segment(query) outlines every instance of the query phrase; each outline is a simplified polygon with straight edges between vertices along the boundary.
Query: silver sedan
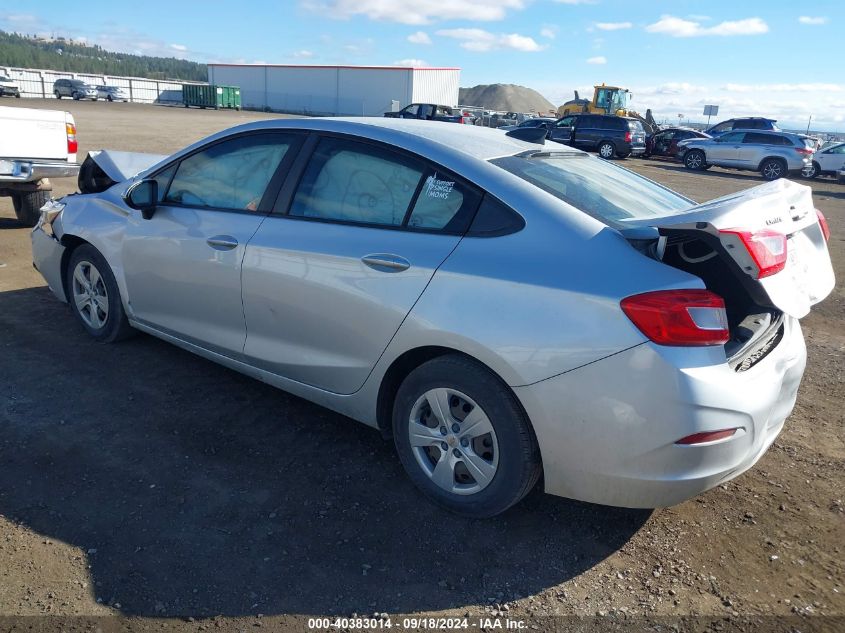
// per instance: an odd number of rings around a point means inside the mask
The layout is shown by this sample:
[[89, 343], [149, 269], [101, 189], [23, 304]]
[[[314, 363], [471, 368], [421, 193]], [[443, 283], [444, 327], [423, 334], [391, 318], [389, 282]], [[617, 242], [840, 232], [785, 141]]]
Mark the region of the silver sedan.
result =
[[541, 480], [547, 493], [630, 508], [674, 505], [748, 470], [775, 440], [794, 404], [807, 357], [799, 320], [834, 288], [825, 221], [814, 209], [809, 187], [781, 180], [701, 205], [620, 167], [528, 134], [448, 124], [386, 119], [263, 120], [221, 132], [167, 158], [112, 152], [91, 153], [79, 176], [83, 193], [47, 204], [32, 235], [34, 264], [89, 335], [112, 343], [140, 330], [374, 427], [393, 440], [409, 477], [431, 500], [474, 518], [496, 515], [519, 501]]

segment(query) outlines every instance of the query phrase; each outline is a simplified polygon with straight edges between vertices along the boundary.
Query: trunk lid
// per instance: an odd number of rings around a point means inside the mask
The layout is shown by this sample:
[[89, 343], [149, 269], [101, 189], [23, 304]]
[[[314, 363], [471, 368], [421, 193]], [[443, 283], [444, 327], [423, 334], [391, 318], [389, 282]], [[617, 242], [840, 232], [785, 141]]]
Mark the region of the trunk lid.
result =
[[[789, 315], [800, 318], [807, 314], [811, 307], [829, 295], [835, 284], [834, 274], [827, 247], [812, 199], [810, 187], [784, 179], [779, 179], [747, 190], [719, 198], [674, 215], [626, 222], [631, 228], [651, 226], [658, 229], [661, 235], [670, 240], [686, 235], [697, 235], [721, 255], [734, 263], [745, 277], [744, 284], [758, 287], [772, 306]], [[738, 230], [751, 232], [772, 231], [786, 235], [786, 261], [783, 269], [761, 279], [757, 278], [758, 268], [752, 256], [732, 231]]]
[[0, 127], [3, 131], [3, 141], [0, 145], [0, 158], [55, 160], [69, 160], [66, 123], [73, 121], [70, 115], [63, 111], [42, 110], [30, 108], [0, 107]]

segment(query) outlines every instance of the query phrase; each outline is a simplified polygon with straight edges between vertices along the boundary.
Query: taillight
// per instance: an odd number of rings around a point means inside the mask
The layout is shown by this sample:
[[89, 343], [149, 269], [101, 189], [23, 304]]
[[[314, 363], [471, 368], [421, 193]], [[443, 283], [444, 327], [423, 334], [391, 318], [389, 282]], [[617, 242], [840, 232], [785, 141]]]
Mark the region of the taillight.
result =
[[66, 123], [67, 146], [67, 150], [68, 154], [76, 154], [78, 150], [78, 142], [76, 136], [76, 129], [74, 124], [70, 123]]
[[625, 142], [630, 143], [632, 140], [632, 133], [629, 131], [627, 131], [624, 138]]
[[797, 153], [807, 156], [814, 154], [814, 150], [804, 147], [796, 147], [795, 149]]
[[746, 249], [758, 269], [756, 277], [758, 279], [773, 275], [784, 269], [787, 259], [787, 237], [782, 233], [767, 229], [752, 232], [739, 229], [720, 230], [721, 235], [731, 235], [736, 237]]
[[820, 210], [816, 209], [818, 220], [823, 236], [826, 242], [829, 242], [830, 236], [830, 231], [828, 223], [825, 216]]
[[675, 346], [697, 346], [722, 345], [730, 339], [724, 301], [720, 296], [708, 290], [694, 289], [668, 290], [649, 292], [628, 297], [619, 302], [622, 310], [639, 330], [652, 341], [660, 345]]
[[716, 431], [696, 433], [685, 437], [675, 442], [676, 444], [683, 445], [693, 445], [707, 443], [731, 437], [736, 434], [737, 428], [731, 428]]

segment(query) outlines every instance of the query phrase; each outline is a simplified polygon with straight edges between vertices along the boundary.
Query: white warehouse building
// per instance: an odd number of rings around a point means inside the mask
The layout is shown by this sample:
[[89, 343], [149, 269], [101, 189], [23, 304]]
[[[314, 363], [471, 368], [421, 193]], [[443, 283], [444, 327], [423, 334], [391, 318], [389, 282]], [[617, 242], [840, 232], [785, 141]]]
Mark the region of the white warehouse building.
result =
[[460, 68], [409, 67], [236, 64], [216, 64], [208, 64], [208, 80], [210, 84], [240, 87], [242, 106], [247, 109], [270, 110], [291, 113], [336, 116], [381, 116], [384, 112], [394, 110], [416, 102], [453, 106], [457, 105], [460, 76]]

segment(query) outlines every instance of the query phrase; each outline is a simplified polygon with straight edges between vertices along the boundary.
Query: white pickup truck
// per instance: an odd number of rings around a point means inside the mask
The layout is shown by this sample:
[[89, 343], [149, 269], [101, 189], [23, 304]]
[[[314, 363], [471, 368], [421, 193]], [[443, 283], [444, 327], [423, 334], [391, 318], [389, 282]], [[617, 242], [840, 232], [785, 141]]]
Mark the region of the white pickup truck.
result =
[[52, 185], [49, 179], [60, 177], [77, 177], [79, 169], [76, 159], [78, 145], [74, 119], [69, 112], [13, 107], [0, 107], [0, 196], [11, 196], [17, 218], [26, 225], [35, 226], [40, 214], [40, 209], [49, 198]]

